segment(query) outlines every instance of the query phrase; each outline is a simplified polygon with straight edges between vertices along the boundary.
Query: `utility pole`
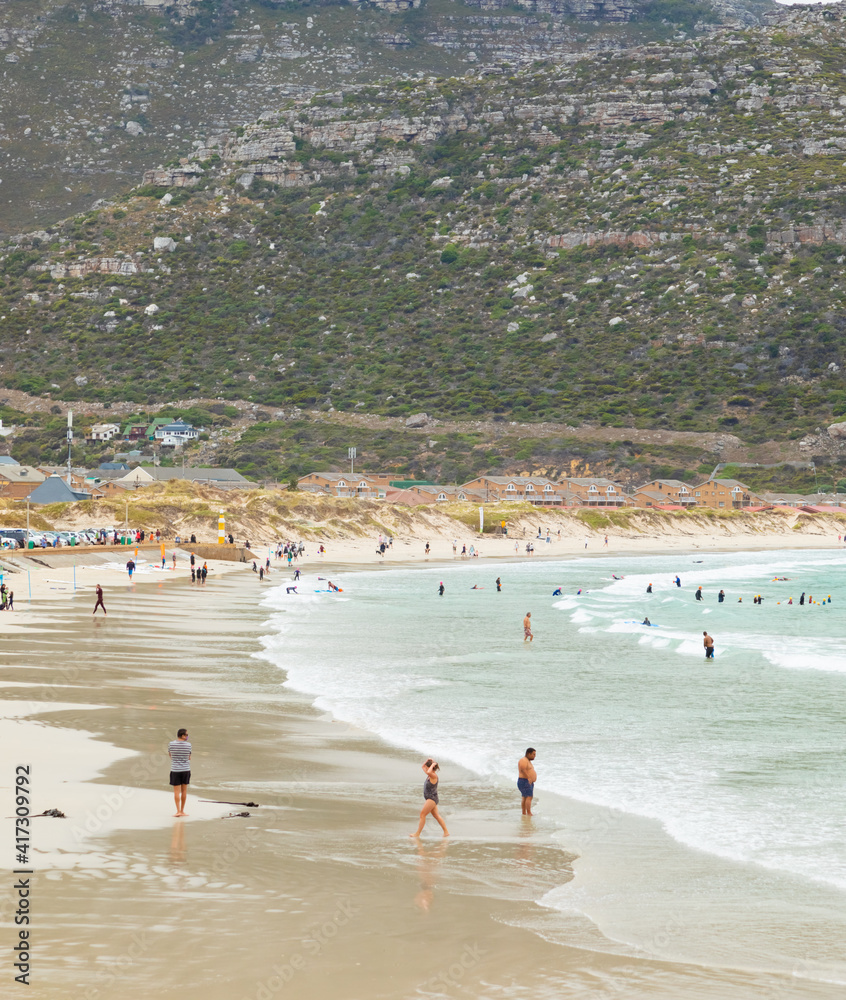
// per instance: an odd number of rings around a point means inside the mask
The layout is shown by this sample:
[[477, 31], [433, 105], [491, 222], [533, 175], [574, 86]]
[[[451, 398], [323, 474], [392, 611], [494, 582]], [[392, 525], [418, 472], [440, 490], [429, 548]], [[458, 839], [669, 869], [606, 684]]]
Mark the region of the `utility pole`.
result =
[[357, 449], [354, 447], [349, 447], [348, 450], [348, 456], [350, 460], [351, 466], [351, 471], [350, 476], [354, 475], [354, 461], [357, 456]]
[[67, 462], [68, 467], [67, 476], [67, 483], [70, 488], [71, 486], [71, 475], [72, 463], [71, 452], [73, 436], [73, 415], [71, 410], [69, 410], [67, 420], [68, 461]]

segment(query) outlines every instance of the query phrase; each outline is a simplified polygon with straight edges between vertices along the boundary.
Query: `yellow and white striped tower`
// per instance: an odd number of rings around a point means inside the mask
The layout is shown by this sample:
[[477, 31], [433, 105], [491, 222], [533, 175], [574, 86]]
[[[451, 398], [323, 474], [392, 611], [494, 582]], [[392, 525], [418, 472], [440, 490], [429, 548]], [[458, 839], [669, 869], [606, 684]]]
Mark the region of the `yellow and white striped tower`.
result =
[[218, 544], [225, 544], [225, 520], [224, 513], [225, 512], [221, 511], [219, 517], [219, 531]]

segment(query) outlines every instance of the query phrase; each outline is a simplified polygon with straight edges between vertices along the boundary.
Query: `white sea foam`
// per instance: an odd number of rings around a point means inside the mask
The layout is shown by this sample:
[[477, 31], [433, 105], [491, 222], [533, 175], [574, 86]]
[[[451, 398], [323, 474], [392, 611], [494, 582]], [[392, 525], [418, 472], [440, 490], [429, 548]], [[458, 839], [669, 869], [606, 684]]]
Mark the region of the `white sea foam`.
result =
[[[845, 651], [835, 602], [846, 599], [844, 564], [827, 554], [767, 553], [711, 556], [689, 573], [678, 556], [618, 560], [626, 580], [602, 581], [603, 566], [589, 562], [508, 566], [507, 591], [469, 595], [460, 566], [435, 571], [448, 585], [445, 599], [431, 596], [431, 572], [392, 571], [389, 608], [385, 608], [385, 574], [360, 574], [345, 581], [345, 603], [322, 595], [286, 597], [282, 587], [268, 593], [264, 603], [285, 613], [272, 615], [273, 633], [265, 640], [267, 657], [287, 672], [287, 684], [318, 699], [318, 705], [397, 744], [459, 761], [483, 774], [511, 782], [516, 757], [530, 741], [539, 747], [540, 787], [588, 802], [656, 819], [678, 841], [714, 855], [844, 886], [846, 866], [837, 817], [846, 811], [846, 765], [833, 750], [842, 740]], [[835, 607], [786, 606], [786, 584], [771, 582], [774, 574], [790, 576], [794, 602], [802, 590], [834, 595]], [[705, 664], [702, 642], [702, 612], [716, 641], [716, 659]], [[520, 621], [531, 606], [536, 642], [524, 645]], [[551, 600], [548, 579], [584, 593]], [[704, 586], [706, 607], [694, 602], [693, 587]], [[659, 629], [633, 624], [647, 614]], [[672, 586], [674, 572], [681, 572], [684, 588]], [[755, 592], [766, 596], [763, 606], [751, 605]], [[726, 590], [727, 602], [716, 604], [720, 588]]]

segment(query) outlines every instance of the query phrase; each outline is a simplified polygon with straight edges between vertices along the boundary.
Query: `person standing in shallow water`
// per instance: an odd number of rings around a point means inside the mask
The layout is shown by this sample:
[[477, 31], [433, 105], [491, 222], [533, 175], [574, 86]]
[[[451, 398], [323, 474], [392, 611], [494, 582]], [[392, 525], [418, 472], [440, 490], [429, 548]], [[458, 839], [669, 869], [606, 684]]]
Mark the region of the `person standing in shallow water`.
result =
[[438, 588], [439, 596], [443, 596], [443, 595], [445, 591], [445, 587], [442, 581], [441, 581]]
[[536, 771], [532, 763], [536, 756], [536, 750], [530, 746], [518, 763], [518, 778], [517, 785], [522, 797], [522, 815], [527, 816], [532, 816], [531, 806], [532, 806], [534, 784], [537, 779]]
[[431, 814], [442, 828], [444, 837], [449, 837], [449, 832], [438, 810], [439, 799], [438, 794], [438, 778], [439, 764], [429, 757], [421, 767], [427, 776], [424, 785], [424, 805], [421, 810], [418, 829], [410, 837], [415, 838], [419, 837], [423, 830], [427, 818]]
[[703, 643], [705, 650], [705, 659], [714, 659], [714, 640], [705, 630], [703, 633]]
[[527, 612], [523, 620], [524, 634], [524, 642], [528, 641], [533, 642], [533, 634], [531, 628], [531, 612]]

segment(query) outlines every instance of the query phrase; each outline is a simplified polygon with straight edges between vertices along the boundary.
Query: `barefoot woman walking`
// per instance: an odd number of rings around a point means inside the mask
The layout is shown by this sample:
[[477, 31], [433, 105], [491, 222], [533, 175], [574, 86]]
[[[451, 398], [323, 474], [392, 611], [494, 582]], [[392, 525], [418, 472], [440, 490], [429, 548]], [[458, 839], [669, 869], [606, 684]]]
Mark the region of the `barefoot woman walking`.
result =
[[410, 836], [419, 837], [424, 827], [427, 818], [431, 813], [442, 828], [444, 837], [450, 836], [447, 828], [438, 810], [438, 793], [437, 789], [438, 779], [437, 772], [440, 766], [430, 758], [421, 766], [427, 776], [424, 785], [424, 805], [421, 811], [419, 825], [417, 831]]

